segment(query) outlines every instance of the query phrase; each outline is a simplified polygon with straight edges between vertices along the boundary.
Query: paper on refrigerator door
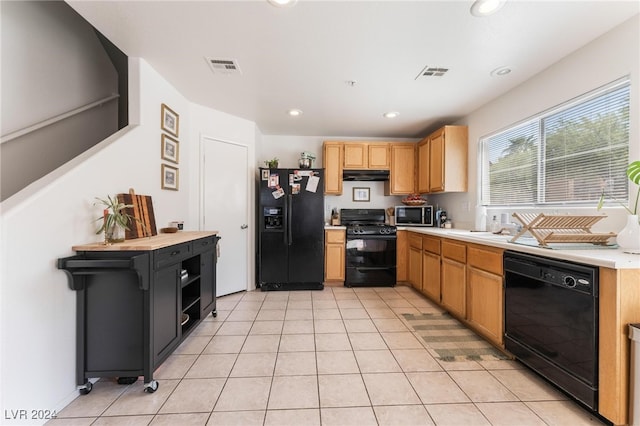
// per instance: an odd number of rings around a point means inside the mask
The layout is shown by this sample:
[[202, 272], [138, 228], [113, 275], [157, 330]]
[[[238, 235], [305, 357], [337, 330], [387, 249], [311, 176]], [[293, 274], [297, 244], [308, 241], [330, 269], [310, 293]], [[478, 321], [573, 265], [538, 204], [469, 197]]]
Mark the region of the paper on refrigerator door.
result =
[[305, 189], [310, 192], [317, 192], [317, 189], [320, 179], [318, 176], [309, 176], [307, 184]]

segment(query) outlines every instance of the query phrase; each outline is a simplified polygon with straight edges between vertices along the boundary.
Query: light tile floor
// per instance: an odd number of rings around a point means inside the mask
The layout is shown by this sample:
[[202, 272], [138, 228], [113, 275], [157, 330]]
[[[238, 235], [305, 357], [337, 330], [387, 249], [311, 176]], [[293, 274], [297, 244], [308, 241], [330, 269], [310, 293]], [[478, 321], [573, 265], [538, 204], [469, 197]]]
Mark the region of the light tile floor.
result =
[[276, 292], [245, 292], [218, 298], [216, 319], [209, 315], [154, 374], [161, 386], [154, 394], [142, 392], [142, 380], [125, 387], [105, 378], [97, 382], [90, 394], [76, 398], [50, 424], [63, 425], [398, 425], [598, 425], [603, 423], [513, 360], [442, 362], [434, 358], [420, 340], [407, 326], [400, 314], [437, 312], [441, 310], [410, 287], [399, 286], [392, 288], [361, 288], [327, 287], [322, 291]]

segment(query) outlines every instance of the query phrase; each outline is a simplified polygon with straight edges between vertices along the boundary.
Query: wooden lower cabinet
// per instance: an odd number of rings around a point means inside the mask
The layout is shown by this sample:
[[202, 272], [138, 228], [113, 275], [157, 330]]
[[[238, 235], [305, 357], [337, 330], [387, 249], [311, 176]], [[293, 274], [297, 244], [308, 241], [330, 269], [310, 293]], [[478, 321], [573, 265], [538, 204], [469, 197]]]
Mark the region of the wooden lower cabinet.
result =
[[635, 323], [640, 323], [640, 297], [640, 269], [629, 269], [617, 270], [606, 268], [600, 268], [599, 275], [599, 392], [598, 409], [599, 413], [615, 424], [620, 425], [629, 424], [631, 419], [629, 414], [630, 402], [630, 341], [628, 333], [628, 324]]
[[441, 276], [440, 272], [441, 268], [440, 253], [441, 253], [440, 244], [440, 238], [433, 237], [424, 235], [422, 239], [423, 254], [422, 255], [422, 293], [437, 303], [441, 303]]
[[463, 319], [466, 317], [466, 265], [462, 263], [449, 259], [443, 257], [441, 271], [441, 301], [443, 306], [452, 313]]
[[437, 303], [441, 303], [441, 292], [440, 255], [434, 254], [427, 251], [423, 251], [423, 256], [422, 263], [423, 269], [422, 274], [422, 292], [431, 299]]
[[325, 230], [325, 281], [330, 282], [344, 282], [345, 278], [345, 249], [346, 231], [342, 229], [337, 229], [335, 230]]
[[441, 245], [442, 258], [441, 275], [441, 299], [442, 305], [452, 313], [459, 317], [464, 319], [466, 316], [466, 244], [448, 239], [443, 239]]
[[396, 234], [396, 282], [408, 282], [408, 236], [409, 232], [405, 230], [399, 230]]
[[467, 321], [478, 331], [498, 345], [503, 346], [504, 311], [503, 270], [503, 250], [498, 248], [473, 244], [467, 244]]
[[422, 273], [423, 269], [422, 260], [422, 238], [421, 234], [415, 233], [410, 233], [408, 239], [409, 252], [408, 269], [408, 280], [415, 289], [422, 291]]
[[494, 342], [502, 346], [503, 342], [503, 277], [469, 266], [467, 269], [467, 319], [474, 327], [477, 330]]

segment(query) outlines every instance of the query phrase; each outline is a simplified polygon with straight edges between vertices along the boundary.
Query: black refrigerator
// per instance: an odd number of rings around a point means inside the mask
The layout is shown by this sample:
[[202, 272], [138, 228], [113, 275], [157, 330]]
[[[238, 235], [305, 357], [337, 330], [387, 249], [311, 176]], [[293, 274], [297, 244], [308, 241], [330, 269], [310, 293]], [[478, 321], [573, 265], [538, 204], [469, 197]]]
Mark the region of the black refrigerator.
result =
[[257, 187], [257, 263], [256, 267], [257, 285], [262, 290], [323, 290], [324, 266], [324, 169], [274, 169], [260, 168]]

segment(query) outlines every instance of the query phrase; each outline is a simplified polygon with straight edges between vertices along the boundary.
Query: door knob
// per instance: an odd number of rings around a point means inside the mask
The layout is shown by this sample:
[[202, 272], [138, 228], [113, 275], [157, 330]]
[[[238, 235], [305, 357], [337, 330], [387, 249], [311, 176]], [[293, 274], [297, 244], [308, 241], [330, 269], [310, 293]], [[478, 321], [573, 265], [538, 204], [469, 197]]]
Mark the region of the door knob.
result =
[[247, 224], [243, 224], [242, 226], [241, 224], [241, 229], [247, 229], [248, 227], [248, 225]]

